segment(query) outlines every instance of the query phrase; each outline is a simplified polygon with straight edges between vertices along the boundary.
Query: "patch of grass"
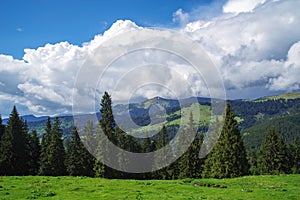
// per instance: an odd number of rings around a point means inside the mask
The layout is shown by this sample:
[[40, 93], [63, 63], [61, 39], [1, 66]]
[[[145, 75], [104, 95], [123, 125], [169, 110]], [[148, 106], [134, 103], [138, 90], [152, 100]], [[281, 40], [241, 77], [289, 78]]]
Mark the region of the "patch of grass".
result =
[[243, 118], [236, 116], [235, 115], [235, 120], [239, 123], [243, 122], [245, 120]]
[[289, 92], [291, 93], [287, 93], [274, 96], [270, 96], [263, 98], [258, 99], [253, 102], [262, 102], [270, 100], [275, 100], [284, 99], [282, 100], [295, 99], [300, 98], [300, 92]]
[[98, 178], [78, 177], [45, 177], [41, 176], [9, 177], [0, 177], [2, 181], [0, 191], [0, 199], [75, 199], [128, 199], [158, 199], [162, 200], [167, 199], [262, 199], [266, 200], [271, 199], [299, 199], [300, 195], [300, 175], [282, 175], [278, 176], [251, 176], [229, 179], [194, 179], [172, 180], [111, 180]]

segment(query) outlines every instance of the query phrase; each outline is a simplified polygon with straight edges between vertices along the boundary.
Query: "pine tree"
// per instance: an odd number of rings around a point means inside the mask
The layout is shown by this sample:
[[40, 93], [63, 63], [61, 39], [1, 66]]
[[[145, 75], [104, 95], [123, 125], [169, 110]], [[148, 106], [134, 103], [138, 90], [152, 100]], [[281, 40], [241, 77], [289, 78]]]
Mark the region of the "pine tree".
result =
[[247, 156], [248, 154], [249, 167], [250, 165], [249, 171], [251, 175], [257, 175], [259, 174], [259, 170], [257, 164], [257, 159], [258, 161], [257, 154], [257, 149], [251, 149], [250, 151], [249, 149]]
[[[193, 118], [192, 112], [190, 112], [189, 125], [187, 129], [181, 134], [181, 138], [180, 138], [182, 145], [186, 145], [190, 144], [187, 150], [181, 157], [179, 160], [179, 167], [180, 171], [179, 176], [180, 179], [185, 178], [196, 178], [200, 176], [202, 161], [199, 157], [199, 153], [202, 142], [202, 137], [196, 134], [196, 130]], [[193, 141], [192, 142], [189, 140], [193, 139]]]
[[261, 147], [258, 162], [259, 169], [261, 174], [273, 174], [288, 173], [288, 156], [287, 152], [286, 145], [282, 138], [279, 137], [274, 128], [271, 128], [268, 132], [265, 137], [265, 139]]
[[116, 141], [114, 137], [115, 127], [115, 122], [112, 110], [112, 103], [111, 96], [106, 92], [105, 92], [102, 98], [101, 103], [101, 110], [100, 108], [101, 115], [100, 126], [104, 134], [108, 136], [108, 139], [115, 143]]
[[[170, 155], [170, 153], [168, 149], [166, 149], [165, 148], [169, 141], [168, 140], [167, 130], [165, 125], [163, 125], [162, 129], [158, 132], [157, 137], [156, 145], [156, 150], [163, 148], [165, 149], [163, 150], [159, 155], [158, 153], [154, 154], [154, 167], [157, 168], [161, 162], [165, 162], [168, 158]], [[169, 173], [167, 167], [165, 167], [153, 172], [154, 179], [170, 179], [170, 171]]]
[[298, 137], [296, 137], [291, 145], [292, 149], [291, 147], [291, 155], [292, 155], [290, 160], [292, 161], [291, 169], [292, 173], [296, 174], [300, 174], [300, 138]]
[[[117, 126], [115, 133], [117, 143], [119, 148], [126, 150], [127, 146], [126, 145], [126, 136], [122, 129], [118, 127]], [[118, 167], [122, 169], [128, 165], [128, 161], [125, 157], [123, 151], [122, 151], [118, 153], [117, 157]], [[120, 170], [118, 173], [118, 178], [124, 178], [128, 175]]]
[[99, 122], [99, 127], [97, 131], [96, 132], [95, 138], [97, 143], [95, 151], [96, 161], [95, 159], [94, 167], [93, 169], [95, 173], [95, 177], [105, 177], [105, 165], [101, 162], [106, 154], [106, 142], [105, 144], [104, 139], [102, 136], [102, 129], [100, 128], [100, 124]]
[[202, 142], [201, 138], [195, 138], [193, 142], [191, 144], [188, 149], [182, 156], [180, 159], [179, 165], [180, 169], [179, 177], [180, 179], [187, 178], [199, 178], [201, 175], [202, 159], [200, 159], [198, 155], [201, 145]]
[[202, 175], [205, 177], [222, 178], [226, 178], [242, 176], [247, 174], [249, 169], [249, 165], [246, 156], [246, 151], [237, 125], [237, 121], [234, 119], [234, 115], [229, 104], [227, 104], [226, 109], [224, 115], [224, 124], [219, 138], [213, 149], [209, 155], [205, 162], [204, 169]]
[[0, 174], [9, 175], [24, 175], [28, 174], [28, 170], [27, 161], [29, 154], [27, 144], [28, 146], [26, 123], [20, 118], [18, 113], [16, 107], [14, 106], [9, 118], [8, 124], [4, 134], [3, 134], [0, 146]]
[[46, 123], [45, 132], [43, 135], [41, 145], [40, 165], [39, 175], [50, 175], [51, 173], [51, 167], [49, 161], [49, 149], [51, 137], [52, 128], [51, 125], [51, 120], [49, 116]]
[[[141, 152], [145, 153], [149, 153], [154, 151], [155, 149], [155, 144], [153, 140], [147, 135], [146, 136], [143, 140], [141, 144]], [[153, 166], [153, 154], [148, 154], [150, 155], [145, 155], [145, 162], [142, 164], [147, 165], [152, 168]], [[142, 174], [143, 179], [150, 179], [152, 178], [152, 174], [150, 172]]]
[[83, 130], [84, 134], [84, 136], [83, 140], [86, 147], [89, 152], [93, 155], [95, 154], [95, 151], [97, 147], [97, 143], [95, 133], [96, 133], [95, 126], [93, 122], [94, 121], [88, 121], [86, 125]]
[[66, 155], [66, 166], [68, 174], [72, 176], [93, 176], [93, 167], [94, 159], [93, 157], [84, 146], [80, 139], [78, 132], [76, 127], [74, 127], [72, 133], [72, 135], [71, 140], [67, 142]]
[[213, 162], [213, 158], [210, 156], [211, 152], [212, 151], [214, 146], [217, 142], [221, 131], [223, 127], [221, 126], [221, 122], [217, 116], [215, 120], [215, 121], [211, 126], [211, 131], [207, 133], [208, 134], [203, 137], [205, 138], [202, 145], [201, 150], [203, 152], [199, 152], [199, 156], [201, 153], [203, 157], [204, 155], [204, 158], [200, 159], [203, 161], [204, 159], [204, 163], [205, 165], [201, 167], [203, 168], [201, 174], [202, 177], [210, 177], [210, 169], [211, 163], [209, 162]]
[[51, 131], [49, 147], [48, 158], [50, 169], [50, 173], [49, 175], [55, 176], [66, 175], [65, 158], [65, 150], [63, 145], [62, 132], [61, 128], [60, 127], [60, 123], [58, 117], [56, 117], [52, 128]]
[[33, 175], [37, 175], [39, 171], [40, 165], [40, 158], [41, 148], [38, 136], [36, 130], [33, 130], [30, 137], [29, 138], [29, 150], [30, 154], [29, 165], [29, 174]]
[[155, 144], [153, 140], [149, 137], [148, 136], [147, 134], [146, 136], [143, 140], [141, 144], [141, 151], [144, 153], [153, 152], [155, 149]]
[[93, 164], [94, 177], [101, 177], [101, 178], [105, 177], [105, 165], [100, 161], [96, 159], [94, 165]]
[[[101, 118], [99, 122], [100, 127], [100, 131], [102, 131], [112, 143], [117, 144], [117, 139], [115, 135], [115, 126], [116, 126], [112, 110], [112, 103], [111, 96], [106, 92], [105, 92], [101, 100], [100, 108]], [[116, 155], [110, 157], [110, 153], [108, 148], [108, 144], [104, 142], [104, 138], [98, 138], [98, 143], [96, 153], [98, 154], [97, 157], [101, 156], [102, 157], [106, 159], [117, 159]], [[104, 177], [109, 178], [113, 178], [114, 176], [114, 170], [107, 166], [102, 166], [102, 164], [98, 162], [95, 163], [100, 166], [96, 167], [95, 167], [99, 172], [104, 173]], [[112, 161], [109, 162], [115, 163], [118, 161], [116, 160]], [[98, 172], [95, 174], [99, 174]]]

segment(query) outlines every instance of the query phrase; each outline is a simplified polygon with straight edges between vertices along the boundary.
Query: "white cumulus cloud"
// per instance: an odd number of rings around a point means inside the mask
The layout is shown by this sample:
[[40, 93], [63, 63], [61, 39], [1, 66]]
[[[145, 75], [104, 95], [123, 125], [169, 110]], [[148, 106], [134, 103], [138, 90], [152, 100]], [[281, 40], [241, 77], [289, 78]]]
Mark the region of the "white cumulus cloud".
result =
[[[50, 114], [72, 113], [72, 101], [73, 89], [75, 94], [89, 94], [91, 99], [96, 98], [94, 85], [87, 84], [91, 75], [98, 72], [94, 69], [83, 73], [85, 80], [81, 80], [82, 87], [74, 89], [74, 84], [83, 65], [89, 65], [86, 60], [91, 60], [95, 63], [101, 63], [113, 53], [124, 55], [114, 61], [105, 74], [104, 79], [94, 80], [99, 86], [96, 91], [96, 96], [101, 94], [102, 90], [115, 91], [113, 98], [114, 102], [121, 101], [127, 98], [126, 89], [134, 86], [142, 81], [161, 80], [166, 87], [172, 88], [183, 97], [197, 95], [208, 95], [204, 80], [200, 80], [192, 70], [182, 61], [173, 57], [166, 53], [150, 51], [141, 51], [133, 53], [127, 53], [132, 49], [136, 48], [134, 41], [143, 41], [143, 37], [116, 42], [112, 39], [119, 34], [134, 30], [148, 29], [140, 26], [129, 20], [118, 20], [106, 31], [102, 34], [96, 35], [94, 39], [79, 46], [64, 42], [53, 44], [47, 44], [36, 49], [25, 49], [23, 59], [19, 60], [7, 55], [0, 55], [0, 104], [3, 114], [7, 115], [14, 103], [20, 105], [21, 114], [32, 113], [41, 115]], [[186, 13], [180, 8], [173, 14], [173, 20], [177, 22], [182, 26], [180, 32], [188, 36], [201, 45], [216, 65], [219, 70], [230, 98], [256, 97], [260, 95], [267, 95], [276, 91], [291, 91], [300, 89], [300, 32], [300, 2], [293, 0], [278, 1], [268, 0], [229, 0], [223, 6], [223, 13], [213, 18], [206, 20], [191, 20], [191, 14], [196, 19], [195, 14]], [[141, 86], [135, 93], [141, 97], [162, 96], [172, 96], [172, 91], [157, 86], [153, 87]], [[153, 58], [168, 67], [158, 74]], [[150, 74], [138, 68], [131, 68], [137, 64], [154, 72]], [[192, 87], [183, 87], [181, 83], [185, 81], [194, 83]], [[165, 43], [165, 49], [177, 47], [175, 43]], [[162, 34], [161, 30], [154, 30], [146, 34]], [[159, 45], [163, 41], [151, 41], [152, 46]], [[186, 48], [184, 52], [192, 52], [193, 48]], [[171, 36], [164, 33], [166, 38]], [[105, 42], [112, 38], [110, 43]], [[94, 56], [100, 53], [101, 57]], [[118, 88], [114, 87], [119, 83]]]
[[[188, 24], [183, 31], [185, 33], [189, 35], [195, 40], [202, 44], [204, 48], [212, 58], [219, 68], [221, 72], [230, 97], [237, 97], [239, 93], [247, 97], [256, 96], [254, 91], [248, 88], [257, 88], [258, 85], [263, 89], [266, 95], [271, 91], [297, 89], [296, 85], [292, 86], [290, 82], [295, 82], [296, 80], [292, 81], [293, 76], [287, 75], [295, 69], [295, 74], [297, 67], [288, 64], [293, 47], [300, 39], [300, 13], [297, 11], [300, 6], [300, 1], [288, 0], [285, 1], [271, 1], [267, 3], [259, 9], [252, 10], [252, 12], [242, 13], [232, 16], [222, 16], [211, 21], [195, 21]], [[286, 84], [282, 83], [282, 87], [275, 87], [275, 83], [280, 77], [286, 80]], [[242, 94], [241, 91], [248, 91], [248, 94]]]
[[265, 3], [268, 0], [229, 0], [223, 7], [223, 12], [226, 13], [238, 13], [247, 12], [251, 12], [257, 7]]
[[300, 83], [299, 79], [300, 73], [300, 41], [296, 43], [290, 48], [290, 49], [287, 56], [287, 60], [286, 61], [282, 63], [282, 72], [278, 77], [270, 79], [269, 88], [273, 90], [289, 90], [291, 91], [300, 89]]

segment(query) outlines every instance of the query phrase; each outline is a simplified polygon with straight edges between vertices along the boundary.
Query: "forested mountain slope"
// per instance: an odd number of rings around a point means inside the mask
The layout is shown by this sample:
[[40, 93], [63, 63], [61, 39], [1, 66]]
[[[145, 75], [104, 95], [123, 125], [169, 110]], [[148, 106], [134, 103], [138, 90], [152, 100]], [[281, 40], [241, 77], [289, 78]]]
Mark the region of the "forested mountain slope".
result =
[[[284, 136], [285, 140], [290, 141], [296, 136], [300, 137], [300, 93], [287, 93], [281, 95], [269, 97], [265, 97], [253, 100], [229, 100], [238, 122], [247, 148], [254, 148], [260, 145], [267, 130], [271, 127], [275, 127], [279, 134]], [[181, 122], [180, 120], [184, 115], [188, 115], [190, 110], [199, 109], [202, 117], [199, 121], [199, 131], [204, 132], [209, 125], [210, 115], [210, 98], [197, 98], [198, 104], [196, 105], [193, 98], [184, 99], [180, 101], [172, 99], [165, 99], [160, 97], [156, 97], [142, 102], [125, 105], [121, 104], [115, 105], [113, 109], [116, 121], [123, 127], [135, 133], [143, 131], [149, 132], [158, 130], [160, 126], [164, 123], [171, 129], [176, 130]], [[28, 124], [30, 130], [36, 130], [40, 136], [44, 131], [46, 121], [46, 117], [41, 117], [37, 118], [31, 115], [24, 117]], [[65, 138], [71, 133], [74, 124], [72, 116], [59, 116]], [[125, 127], [128, 123], [128, 114], [125, 113], [129, 111], [129, 115], [134, 123], [141, 127], [134, 130], [129, 127]], [[88, 114], [83, 116], [88, 118], [92, 116]], [[97, 116], [100, 120], [101, 116], [98, 112]]]

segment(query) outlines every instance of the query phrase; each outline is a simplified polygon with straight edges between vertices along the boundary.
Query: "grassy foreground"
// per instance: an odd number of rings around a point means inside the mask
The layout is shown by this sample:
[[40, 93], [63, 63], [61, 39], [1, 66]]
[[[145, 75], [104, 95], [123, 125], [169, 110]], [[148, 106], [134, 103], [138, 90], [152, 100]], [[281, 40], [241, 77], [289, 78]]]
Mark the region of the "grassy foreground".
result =
[[279, 176], [252, 176], [230, 179], [223, 179], [219, 180], [213, 179], [189, 179], [169, 181], [161, 180], [112, 180], [96, 178], [78, 177], [45, 177], [41, 176], [9, 177], [0, 177], [0, 199], [73, 199], [71, 200], [80, 199], [148, 199], [240, 199], [300, 199], [300, 175], [283, 175]]

